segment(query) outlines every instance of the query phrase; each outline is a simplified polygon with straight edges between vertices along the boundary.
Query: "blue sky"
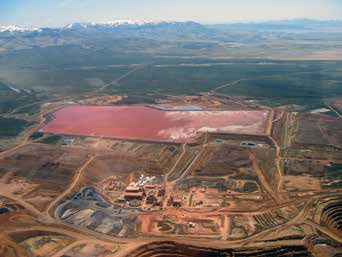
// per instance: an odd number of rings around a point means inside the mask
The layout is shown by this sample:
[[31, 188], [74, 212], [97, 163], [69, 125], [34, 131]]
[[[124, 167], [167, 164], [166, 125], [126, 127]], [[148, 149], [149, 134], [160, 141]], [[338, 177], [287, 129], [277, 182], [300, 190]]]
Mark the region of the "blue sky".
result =
[[11, 24], [25, 26], [59, 26], [78, 21], [104, 21], [118, 19], [127, 19], [170, 20], [191, 20], [206, 23], [221, 23], [239, 21], [256, 21], [295, 18], [341, 19], [342, 19], [342, 0], [0, 0], [0, 24]]

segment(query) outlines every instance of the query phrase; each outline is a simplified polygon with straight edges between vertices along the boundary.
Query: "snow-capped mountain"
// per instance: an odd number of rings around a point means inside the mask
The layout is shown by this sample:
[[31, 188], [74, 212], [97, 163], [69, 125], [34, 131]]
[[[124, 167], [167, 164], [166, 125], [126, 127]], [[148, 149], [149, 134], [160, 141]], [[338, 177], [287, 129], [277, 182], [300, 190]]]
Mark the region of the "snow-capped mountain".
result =
[[64, 27], [64, 29], [74, 29], [72, 30], [81, 29], [104, 29], [127, 28], [147, 28], [145, 27], [154, 28], [162, 27], [181, 26], [201, 26], [200, 24], [195, 22], [189, 21], [185, 22], [167, 21], [158, 21], [138, 20], [113, 20], [115, 21], [101, 22], [90, 22], [72, 23]]
[[153, 25], [160, 23], [161, 22], [145, 21], [123, 20], [114, 20], [116, 21], [100, 22], [91, 22], [77, 23], [73, 23], [69, 24], [64, 28], [69, 29], [88, 28], [96, 27], [100, 26], [109, 27], [130, 26], [134, 26]]
[[42, 30], [38, 28], [30, 28], [20, 27], [11, 25], [3, 26], [5, 25], [0, 25], [0, 32], [12, 32], [10, 33], [19, 32], [39, 32]]
[[64, 27], [56, 28], [37, 28], [37, 29], [12, 26], [0, 26], [0, 37], [32, 36], [33, 37], [53, 37], [54, 39], [66, 37], [80, 40], [85, 38], [90, 39], [94, 37], [106, 37], [127, 38], [131, 37], [138, 38], [149, 38], [158, 39], [162, 37], [165, 39], [169, 39], [178, 37], [182, 38], [186, 35], [187, 37], [202, 35], [207, 33], [207, 29], [202, 25], [198, 23], [190, 21], [183, 22], [177, 21], [152, 21], [142, 20], [138, 21], [132, 20], [113, 20], [115, 21], [101, 22], [80, 22], [72, 23]]
[[82, 31], [91, 33], [96, 32], [125, 33], [137, 31], [151, 31], [149, 32], [160, 31], [189, 31], [199, 29], [203, 29], [202, 25], [198, 23], [190, 21], [183, 22], [175, 21], [163, 21], [133, 20], [113, 20], [115, 21], [101, 22], [79, 22], [68, 24], [67, 26], [60, 28], [29, 28], [10, 25], [8, 26], [0, 26], [0, 33], [10, 34], [12, 35], [24, 33], [26, 34], [35, 33], [43, 34], [50, 33], [57, 33], [57, 34], [65, 32]]

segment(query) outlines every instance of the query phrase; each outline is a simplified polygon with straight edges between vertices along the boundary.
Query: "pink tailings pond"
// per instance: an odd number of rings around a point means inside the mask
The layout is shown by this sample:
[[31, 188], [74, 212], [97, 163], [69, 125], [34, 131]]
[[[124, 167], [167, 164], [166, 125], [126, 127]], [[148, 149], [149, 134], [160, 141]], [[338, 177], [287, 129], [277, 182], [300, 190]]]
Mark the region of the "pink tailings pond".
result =
[[143, 106], [68, 106], [54, 113], [55, 119], [51, 121], [40, 130], [40, 131], [58, 134], [90, 136], [157, 141], [184, 143], [193, 141], [193, 140], [199, 132], [234, 133], [239, 134], [255, 134], [260, 135], [265, 134], [269, 115], [269, 111], [265, 110], [247, 111], [165, 111]]

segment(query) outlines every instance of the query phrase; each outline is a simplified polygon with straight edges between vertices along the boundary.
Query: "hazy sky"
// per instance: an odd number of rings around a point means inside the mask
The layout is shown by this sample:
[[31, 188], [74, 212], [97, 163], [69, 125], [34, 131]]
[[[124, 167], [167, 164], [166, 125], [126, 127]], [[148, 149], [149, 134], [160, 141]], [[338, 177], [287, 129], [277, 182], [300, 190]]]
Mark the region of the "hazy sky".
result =
[[236, 21], [253, 21], [294, 18], [342, 19], [342, 0], [0, 0], [0, 24], [10, 24], [26, 26], [60, 26], [71, 22], [80, 21], [105, 21], [117, 19], [180, 20], [191, 20], [206, 23], [220, 23]]

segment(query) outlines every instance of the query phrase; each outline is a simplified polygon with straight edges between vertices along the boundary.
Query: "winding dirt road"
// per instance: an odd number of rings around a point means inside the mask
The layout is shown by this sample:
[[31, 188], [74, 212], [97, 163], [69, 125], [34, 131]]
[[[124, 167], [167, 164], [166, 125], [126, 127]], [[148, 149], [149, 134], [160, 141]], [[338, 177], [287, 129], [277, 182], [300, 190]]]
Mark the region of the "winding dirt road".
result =
[[97, 156], [93, 156], [85, 162], [76, 172], [76, 176], [73, 180], [69, 187], [60, 195], [52, 202], [51, 202], [46, 210], [46, 215], [51, 215], [50, 212], [51, 209], [60, 201], [66, 196], [71, 193], [73, 189], [77, 184], [82, 174], [82, 173], [88, 166], [96, 157]]

